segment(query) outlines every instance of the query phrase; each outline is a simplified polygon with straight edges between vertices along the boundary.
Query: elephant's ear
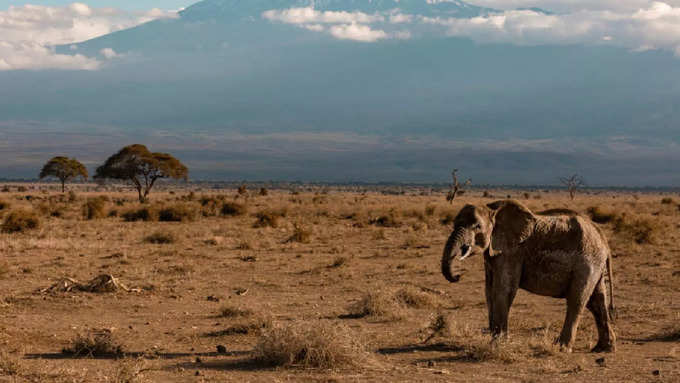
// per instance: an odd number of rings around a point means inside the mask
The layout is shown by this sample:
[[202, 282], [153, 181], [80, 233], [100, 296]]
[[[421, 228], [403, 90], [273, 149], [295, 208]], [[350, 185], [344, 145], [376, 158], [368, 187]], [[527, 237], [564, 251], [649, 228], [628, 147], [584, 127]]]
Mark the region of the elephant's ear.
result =
[[513, 200], [502, 200], [487, 205], [492, 211], [493, 228], [489, 250], [490, 256], [495, 256], [510, 251], [528, 238], [532, 233], [536, 219], [533, 213], [527, 208], [518, 202]]

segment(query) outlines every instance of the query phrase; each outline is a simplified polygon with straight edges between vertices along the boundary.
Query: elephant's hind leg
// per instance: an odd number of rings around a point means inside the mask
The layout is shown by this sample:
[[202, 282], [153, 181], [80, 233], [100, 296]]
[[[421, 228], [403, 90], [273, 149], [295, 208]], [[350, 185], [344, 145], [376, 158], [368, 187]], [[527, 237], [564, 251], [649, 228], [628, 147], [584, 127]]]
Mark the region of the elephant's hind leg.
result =
[[615, 347], [616, 337], [612, 327], [610, 314], [607, 308], [607, 303], [606, 288], [604, 278], [601, 278], [594, 290], [589, 300], [587, 307], [592, 313], [595, 319], [598, 331], [598, 343], [592, 350], [592, 352], [615, 352]]
[[581, 315], [584, 310], [586, 305], [589, 300], [598, 281], [593, 278], [589, 275], [584, 275], [580, 277], [575, 277], [572, 281], [567, 294], [567, 308], [565, 320], [560, 336], [558, 340], [563, 351], [571, 352], [574, 340], [575, 339]]

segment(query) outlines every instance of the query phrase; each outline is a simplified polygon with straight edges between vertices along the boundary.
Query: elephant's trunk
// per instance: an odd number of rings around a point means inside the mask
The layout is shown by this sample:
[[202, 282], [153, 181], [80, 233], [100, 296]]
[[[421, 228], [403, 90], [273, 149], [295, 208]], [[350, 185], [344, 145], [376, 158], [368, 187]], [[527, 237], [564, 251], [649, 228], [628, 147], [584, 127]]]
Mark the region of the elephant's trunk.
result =
[[461, 229], [455, 229], [448, 239], [444, 249], [441, 265], [442, 273], [447, 280], [452, 283], [457, 283], [460, 279], [460, 274], [454, 275], [451, 268], [454, 259], [461, 254], [461, 258], [469, 256], [470, 251], [469, 245], [467, 248], [466, 254], [462, 254], [462, 243], [464, 231]]

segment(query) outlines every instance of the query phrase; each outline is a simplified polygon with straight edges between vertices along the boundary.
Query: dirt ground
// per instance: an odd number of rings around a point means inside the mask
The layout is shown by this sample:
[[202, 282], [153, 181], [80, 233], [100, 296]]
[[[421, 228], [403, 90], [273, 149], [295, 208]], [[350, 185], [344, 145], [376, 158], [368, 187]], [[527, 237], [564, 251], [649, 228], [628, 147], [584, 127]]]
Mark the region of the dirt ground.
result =
[[[5, 219], [12, 211], [23, 208], [36, 210], [42, 224], [37, 229], [0, 234], [0, 382], [165, 382], [380, 381], [581, 382], [585, 381], [680, 382], [680, 196], [672, 195], [599, 192], [580, 193], [572, 203], [566, 193], [551, 191], [470, 191], [448, 205], [443, 194], [409, 188], [404, 195], [330, 189], [310, 191], [271, 190], [266, 197], [253, 190], [235, 201], [247, 206], [248, 213], [224, 216], [211, 210], [210, 204], [234, 201], [236, 190], [155, 191], [150, 205], [181, 205], [198, 213], [194, 219], [181, 222], [126, 222], [120, 215], [138, 206], [133, 192], [80, 192], [70, 197], [35, 186], [27, 191], [0, 193], [0, 200], [9, 204], [0, 213]], [[617, 353], [591, 354], [597, 335], [592, 315], [584, 312], [573, 353], [565, 355], [551, 346], [562, 325], [566, 302], [520, 291], [510, 312], [510, 340], [495, 347], [489, 344], [482, 259], [468, 259], [461, 282], [448, 284], [439, 271], [442, 248], [453, 226], [445, 220], [467, 203], [486, 204], [511, 195], [535, 211], [568, 207], [587, 215], [591, 206], [625, 219], [602, 224], [614, 253]], [[254, 350], [264, 332], [295, 323], [310, 327], [325, 325], [346, 327], [368, 351], [355, 367], [273, 367], [254, 358]], [[89, 357], [62, 353], [77, 337], [94, 333], [108, 333], [124, 354]], [[353, 315], [352, 306], [401, 289], [426, 297], [420, 304], [386, 305], [381, 315]], [[101, 292], [44, 290], [66, 277], [85, 283], [101, 274], [112, 275], [130, 291]], [[105, 218], [85, 219], [81, 209], [87, 198], [106, 194]], [[278, 211], [277, 227], [255, 227], [257, 212]], [[445, 317], [451, 331], [443, 336], [427, 329], [438, 313]], [[166, 243], [151, 243], [151, 234], [169, 238]]]

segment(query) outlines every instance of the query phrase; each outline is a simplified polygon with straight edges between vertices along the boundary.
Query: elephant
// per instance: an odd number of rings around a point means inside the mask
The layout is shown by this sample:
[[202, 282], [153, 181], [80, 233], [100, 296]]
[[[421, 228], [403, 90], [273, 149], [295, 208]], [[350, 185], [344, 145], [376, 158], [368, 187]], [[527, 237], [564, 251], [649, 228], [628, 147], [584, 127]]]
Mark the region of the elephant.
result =
[[[598, 342], [591, 352], [614, 352], [616, 340], [612, 325], [614, 312], [611, 252], [603, 232], [589, 219], [569, 210], [561, 209], [536, 214], [516, 200], [501, 200], [483, 206], [465, 205], [455, 218], [453, 231], [446, 242], [441, 263], [442, 273], [448, 281], [454, 283], [460, 280], [461, 274], [454, 275], [452, 268], [455, 260], [461, 261], [477, 255], [483, 255], [485, 271], [485, 291], [489, 320], [489, 327], [494, 339], [507, 336], [509, 311], [518, 288], [540, 295], [566, 299], [567, 303], [566, 317], [558, 340], [562, 351], [571, 352], [582, 312], [586, 306], [595, 318], [598, 331]], [[609, 278], [609, 298], [607, 294], [605, 280], [605, 267]]]

